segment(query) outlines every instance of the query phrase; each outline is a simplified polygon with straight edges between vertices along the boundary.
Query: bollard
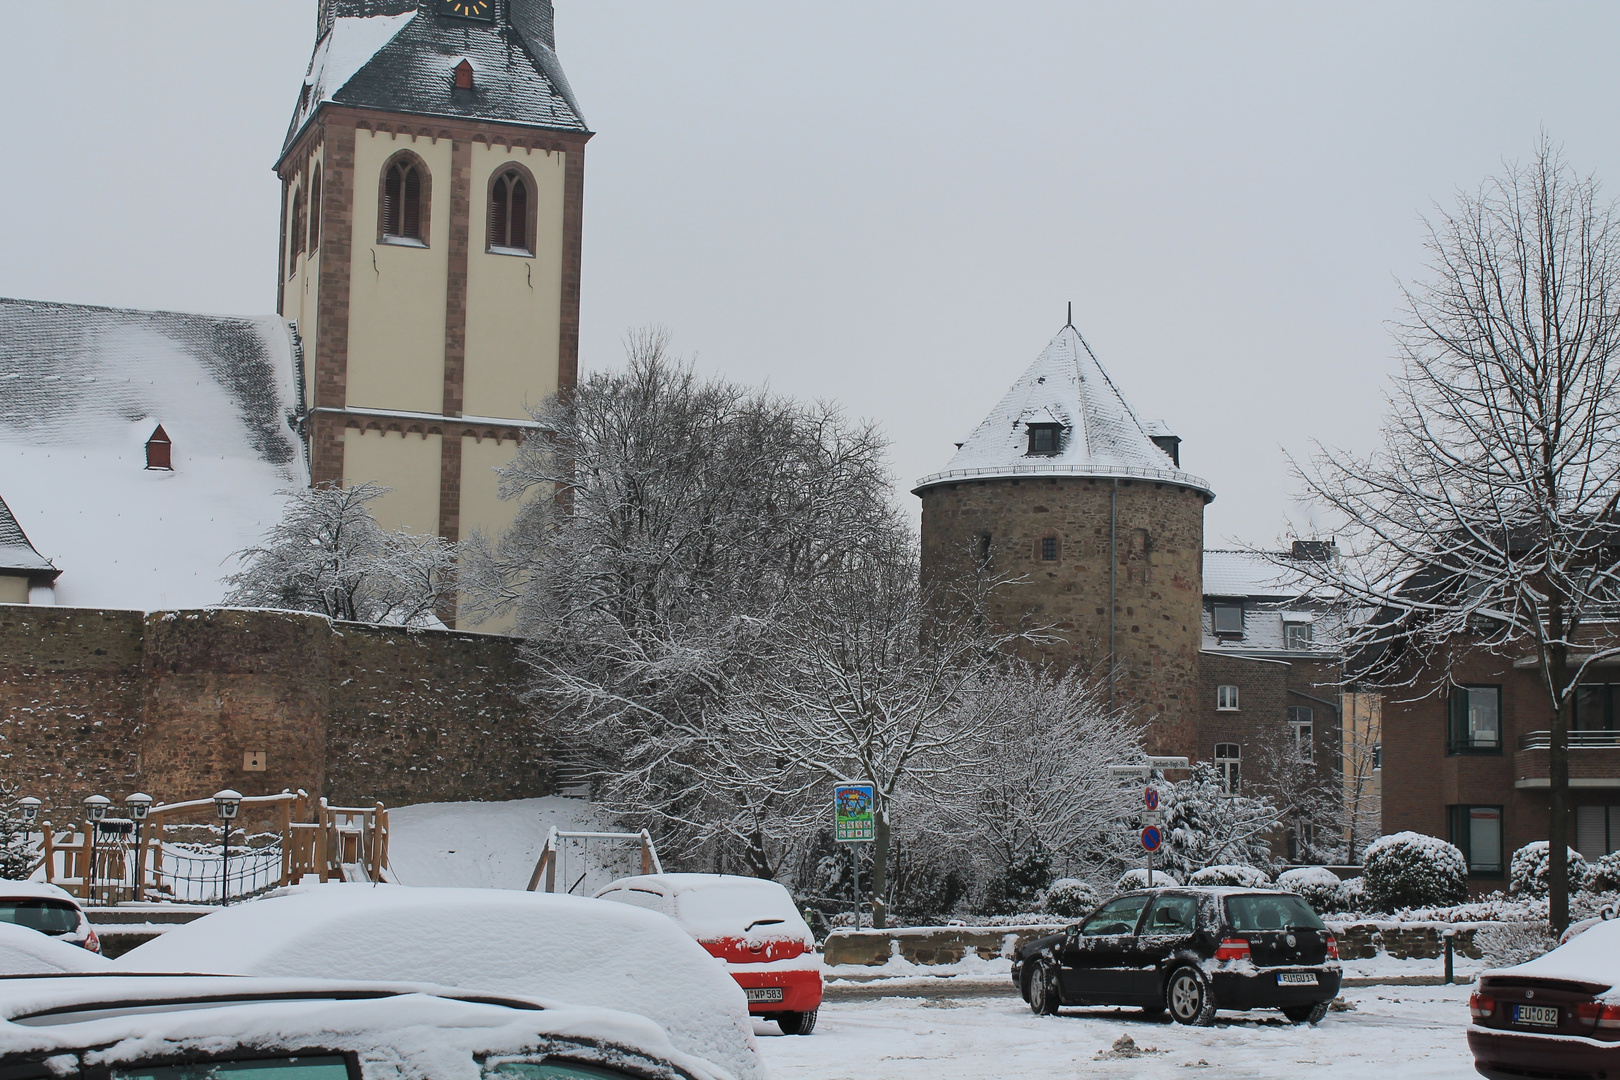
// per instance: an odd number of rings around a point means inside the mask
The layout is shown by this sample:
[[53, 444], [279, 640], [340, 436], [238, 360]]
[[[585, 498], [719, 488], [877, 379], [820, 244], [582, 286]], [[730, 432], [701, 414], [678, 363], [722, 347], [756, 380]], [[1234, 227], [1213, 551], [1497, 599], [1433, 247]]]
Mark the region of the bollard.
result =
[[1442, 934], [1444, 945], [1444, 984], [1449, 986], [1453, 983], [1454, 967], [1455, 930], [1448, 927]]

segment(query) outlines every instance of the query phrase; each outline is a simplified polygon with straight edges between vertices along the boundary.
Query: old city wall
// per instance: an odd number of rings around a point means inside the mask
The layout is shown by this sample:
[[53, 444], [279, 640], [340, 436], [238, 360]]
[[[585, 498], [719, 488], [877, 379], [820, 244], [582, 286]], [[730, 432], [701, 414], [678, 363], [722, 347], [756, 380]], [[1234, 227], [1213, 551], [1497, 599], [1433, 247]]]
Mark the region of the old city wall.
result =
[[[1027, 477], [941, 484], [923, 491], [922, 552], [924, 579], [938, 579], [966, 570], [988, 542], [990, 572], [1024, 579], [995, 596], [989, 613], [1004, 626], [1046, 626], [1060, 640], [1031, 651], [1042, 660], [1106, 673], [1109, 645], [1110, 547], [1115, 556], [1113, 622], [1116, 698], [1148, 723], [1148, 744], [1153, 753], [1191, 753], [1197, 734], [1196, 694], [1200, 629], [1204, 496], [1197, 491], [1152, 481], [1078, 478]], [[1043, 559], [1042, 539], [1057, 540], [1056, 559]]]
[[61, 824], [77, 819], [82, 798], [96, 792], [116, 799], [141, 789], [163, 802], [205, 797], [227, 785], [251, 796], [301, 788], [342, 804], [501, 799], [542, 795], [550, 792], [549, 757], [535, 721], [519, 697], [523, 676], [514, 638], [337, 623], [313, 614], [222, 609], [150, 613], [0, 604], [0, 779], [46, 801], [45, 817]]

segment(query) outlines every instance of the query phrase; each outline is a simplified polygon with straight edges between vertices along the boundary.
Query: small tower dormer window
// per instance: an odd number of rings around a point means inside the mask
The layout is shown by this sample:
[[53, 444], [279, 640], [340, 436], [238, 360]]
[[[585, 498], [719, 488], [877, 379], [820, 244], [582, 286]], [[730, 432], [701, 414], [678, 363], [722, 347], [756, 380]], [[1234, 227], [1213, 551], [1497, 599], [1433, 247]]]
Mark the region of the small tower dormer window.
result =
[[1028, 444], [1027, 455], [1055, 455], [1061, 451], [1061, 425], [1054, 423], [1032, 423], [1027, 425], [1028, 433]]
[[149, 438], [145, 445], [146, 459], [146, 469], [172, 471], [172, 442], [160, 423]]
[[454, 85], [457, 90], [472, 90], [474, 86], [474, 71], [469, 61], [464, 59], [454, 67]]

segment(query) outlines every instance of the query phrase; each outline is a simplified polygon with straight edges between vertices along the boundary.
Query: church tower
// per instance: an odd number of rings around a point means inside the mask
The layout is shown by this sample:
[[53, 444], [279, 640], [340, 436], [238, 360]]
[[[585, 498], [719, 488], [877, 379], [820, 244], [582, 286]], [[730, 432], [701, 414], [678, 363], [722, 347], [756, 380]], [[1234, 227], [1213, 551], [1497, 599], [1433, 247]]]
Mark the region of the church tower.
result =
[[922, 571], [926, 581], [973, 571], [1016, 580], [993, 597], [988, 614], [1004, 627], [1045, 626], [1057, 641], [1034, 649], [1032, 658], [1066, 667], [1078, 665], [1107, 681], [1111, 697], [1145, 724], [1149, 753], [1192, 754], [1196, 733], [1204, 506], [1215, 497], [1206, 481], [1179, 469], [1179, 442], [1161, 423], [1140, 421], [1072, 324], [1063, 328], [959, 449], [944, 471], [924, 477], [913, 490], [922, 499]]
[[556, 56], [551, 0], [320, 0], [315, 48], [276, 170], [284, 186], [277, 310], [296, 325], [303, 350], [303, 420], [312, 481], [377, 482], [393, 490], [373, 505], [380, 523], [458, 541], [474, 530], [496, 536], [512, 521], [516, 507], [498, 498], [496, 473], [532, 425], [526, 408], [576, 384], [584, 153], [590, 134]]

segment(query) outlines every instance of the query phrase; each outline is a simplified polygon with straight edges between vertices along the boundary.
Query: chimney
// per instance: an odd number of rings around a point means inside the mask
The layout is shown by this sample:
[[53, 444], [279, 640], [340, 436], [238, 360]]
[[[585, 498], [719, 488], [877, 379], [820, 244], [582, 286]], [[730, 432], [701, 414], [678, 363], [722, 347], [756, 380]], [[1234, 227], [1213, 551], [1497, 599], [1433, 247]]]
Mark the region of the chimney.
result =
[[172, 471], [172, 443], [160, 423], [149, 438], [145, 446], [146, 454], [146, 469]]

